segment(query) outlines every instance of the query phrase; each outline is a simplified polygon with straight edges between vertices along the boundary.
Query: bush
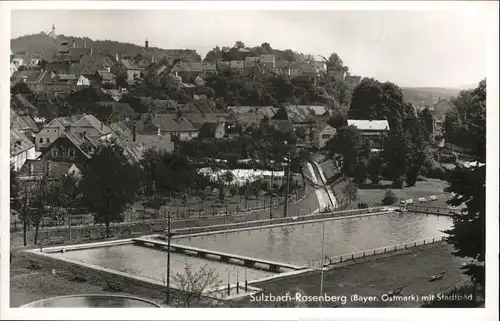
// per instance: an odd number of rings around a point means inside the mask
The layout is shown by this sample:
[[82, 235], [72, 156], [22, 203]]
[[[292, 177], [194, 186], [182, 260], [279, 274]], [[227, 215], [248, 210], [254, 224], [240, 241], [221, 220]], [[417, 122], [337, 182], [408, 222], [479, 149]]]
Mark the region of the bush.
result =
[[397, 198], [391, 189], [387, 189], [381, 202], [382, 202], [383, 205], [391, 205], [397, 202]]
[[401, 176], [393, 180], [393, 184], [395, 188], [399, 188], [400, 189], [404, 187], [405, 177], [403, 176]]
[[359, 209], [363, 209], [368, 208], [368, 204], [364, 202], [361, 202], [357, 204], [358, 208]]
[[425, 169], [423, 176], [429, 178], [439, 179], [443, 180], [447, 180], [448, 176], [448, 170], [442, 166], [438, 164], [437, 164], [429, 168]]
[[234, 195], [238, 194], [238, 190], [237, 186], [233, 186], [235, 185], [231, 186], [229, 189], [229, 194], [230, 192], [231, 196], [236, 196]]

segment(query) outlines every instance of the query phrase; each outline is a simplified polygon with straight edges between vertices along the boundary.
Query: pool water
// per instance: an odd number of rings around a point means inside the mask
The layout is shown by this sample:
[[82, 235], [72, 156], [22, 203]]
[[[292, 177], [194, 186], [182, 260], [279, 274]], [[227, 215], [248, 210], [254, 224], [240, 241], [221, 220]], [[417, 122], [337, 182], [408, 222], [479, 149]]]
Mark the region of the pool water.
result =
[[327, 220], [314, 223], [302, 223], [285, 226], [273, 227], [231, 232], [224, 232], [210, 235], [172, 239], [174, 243], [225, 252], [298, 265], [308, 266], [312, 259], [317, 260], [321, 258], [321, 251], [323, 223], [325, 227], [324, 254], [331, 257], [424, 239], [443, 235], [442, 231], [450, 228], [452, 224], [451, 218], [445, 216], [427, 215], [412, 213], [392, 213], [349, 219]]

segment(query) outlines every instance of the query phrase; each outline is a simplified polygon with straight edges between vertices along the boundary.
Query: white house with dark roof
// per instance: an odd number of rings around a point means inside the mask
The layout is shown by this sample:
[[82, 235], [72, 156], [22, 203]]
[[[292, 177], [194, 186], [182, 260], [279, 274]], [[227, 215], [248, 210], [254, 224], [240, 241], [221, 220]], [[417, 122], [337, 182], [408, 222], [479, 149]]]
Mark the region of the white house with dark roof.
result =
[[28, 160], [36, 158], [35, 146], [31, 140], [17, 129], [11, 129], [10, 134], [10, 163], [16, 171], [20, 169], [24, 164]]
[[390, 130], [389, 124], [387, 120], [347, 120], [348, 126], [355, 126], [360, 132], [361, 136], [365, 139], [369, 140], [372, 144], [372, 148], [377, 149], [381, 148], [384, 139]]

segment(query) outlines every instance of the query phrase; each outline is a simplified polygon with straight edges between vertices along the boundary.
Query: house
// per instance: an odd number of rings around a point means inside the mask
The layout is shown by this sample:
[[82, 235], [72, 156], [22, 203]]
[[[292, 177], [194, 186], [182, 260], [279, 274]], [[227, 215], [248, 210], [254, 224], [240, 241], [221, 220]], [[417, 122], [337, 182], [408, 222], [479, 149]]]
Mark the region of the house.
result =
[[172, 141], [170, 134], [160, 135], [161, 136], [155, 135], [144, 135], [138, 134], [136, 137], [136, 143], [140, 145], [143, 151], [153, 148], [157, 150], [169, 152], [169, 153], [174, 151], [175, 147], [174, 143]]
[[84, 135], [75, 133], [72, 132], [71, 126], [68, 126], [59, 137], [54, 140], [42, 153], [39, 159], [46, 162], [50, 161], [57, 162], [65, 162], [77, 164], [79, 166], [83, 166], [87, 160], [91, 158], [91, 155], [95, 150], [97, 146], [95, 142], [94, 142]]
[[112, 133], [111, 129], [102, 122], [98, 120], [95, 116], [91, 115], [85, 115], [69, 127], [71, 127], [71, 132], [76, 134], [80, 134], [85, 136], [92, 140], [103, 139], [109, 138], [111, 133]]
[[288, 62], [284, 60], [277, 60], [275, 64], [274, 72], [279, 75], [282, 76], [290, 76], [290, 70], [288, 66]]
[[80, 75], [77, 81], [77, 86], [90, 86], [91, 83], [90, 78], [89, 76]]
[[16, 94], [16, 95], [11, 96], [10, 105], [12, 110], [14, 110], [17, 114], [26, 115], [32, 115], [36, 114], [37, 110], [37, 109], [24, 95], [20, 94]]
[[126, 122], [131, 121], [136, 119], [141, 115], [138, 113], [136, 113], [128, 103], [122, 103], [118, 102], [113, 105], [113, 111], [109, 118], [110, 120], [115, 121], [121, 121]]
[[17, 129], [10, 129], [10, 163], [14, 168], [17, 172], [24, 164], [27, 160], [36, 158], [36, 154], [35, 147], [34, 143], [26, 136]]
[[61, 136], [67, 126], [69, 126], [73, 124], [76, 119], [68, 117], [59, 117], [61, 118], [56, 118], [51, 121], [47, 124], [36, 134], [35, 139], [36, 150], [41, 150], [47, 147], [59, 137]]
[[325, 59], [321, 56], [315, 55], [308, 55], [305, 57], [305, 61], [310, 64], [317, 68], [318, 72], [321, 74], [326, 74], [327, 72], [327, 63]]
[[231, 61], [221, 61], [217, 63], [217, 66], [218, 70], [225, 71], [223, 70], [227, 71], [230, 70], [234, 72], [241, 72], [244, 70], [245, 66], [245, 61], [233, 60]]
[[12, 77], [14, 73], [18, 71], [19, 70], [19, 66], [17, 62], [13, 61], [11, 61], [10, 66], [10, 77]]
[[262, 57], [257, 57], [251, 56], [253, 57], [245, 57], [245, 64], [244, 64], [246, 69], [250, 69], [253, 68], [258, 65], [259, 61], [261, 58]]
[[205, 85], [205, 81], [203, 79], [199, 74], [198, 77], [197, 75], [193, 82], [196, 86], [203, 86]]
[[314, 136], [315, 134], [314, 141], [314, 146], [320, 150], [326, 147], [327, 142], [336, 135], [336, 129], [331, 126], [328, 123], [324, 122], [319, 125], [315, 131]]
[[39, 130], [37, 125], [32, 117], [28, 115], [17, 115], [11, 108], [10, 117], [11, 115], [10, 128], [13, 129], [17, 129], [23, 134], [31, 140], [34, 141], [35, 135]]
[[182, 141], [186, 141], [191, 140], [198, 137], [199, 130], [183, 116], [174, 114], [158, 114], [160, 115], [155, 115], [152, 121], [158, 126], [159, 135], [164, 135], [168, 134]]
[[265, 70], [270, 71], [274, 71], [276, 62], [276, 58], [274, 54], [262, 54], [259, 60], [259, 63]]
[[74, 175], [77, 177], [81, 176], [81, 170], [75, 163], [69, 162], [57, 162], [53, 161], [33, 160], [27, 160], [19, 171], [18, 176], [19, 179], [27, 180], [32, 179], [39, 178], [43, 176], [47, 176], [51, 179], [55, 179], [67, 175]]
[[332, 78], [337, 81], [344, 81], [346, 77], [346, 72], [345, 70], [336, 68], [338, 69], [329, 68], [328, 71], [328, 75]]
[[320, 73], [318, 67], [313, 64], [305, 62], [294, 62], [289, 65], [289, 73], [291, 78], [302, 76], [308, 76], [315, 77], [319, 76]]
[[[125, 72], [127, 76], [127, 80], [128, 82], [132, 82], [137, 79], [140, 78], [141, 74], [141, 70], [134, 64], [132, 60], [124, 59], [120, 59], [119, 64], [119, 68], [122, 68]], [[118, 76], [115, 72], [114, 75]]]
[[102, 85], [115, 85], [115, 78], [116, 78], [113, 74], [106, 70], [97, 70], [97, 71], [95, 76], [100, 79]]
[[453, 108], [453, 106], [449, 100], [443, 99], [440, 98], [437, 103], [435, 103], [432, 109], [434, 114], [435, 119], [438, 124], [439, 125], [443, 123], [446, 117], [446, 113]]
[[362, 137], [370, 141], [373, 149], [382, 149], [383, 142], [390, 129], [389, 124], [387, 120], [347, 120], [348, 126], [354, 126], [358, 128]]
[[176, 101], [174, 100], [159, 100], [158, 99], [150, 101], [150, 111], [155, 114], [170, 113], [174, 113], [178, 111], [178, 107], [179, 107]]
[[204, 134], [204, 138], [208, 138], [212, 134], [211, 138], [215, 138], [219, 139], [225, 137], [226, 119], [223, 115], [212, 114], [192, 113], [186, 113], [182, 115], [200, 132]]
[[217, 74], [217, 67], [216, 63], [208, 62], [179, 62], [172, 68], [172, 72], [177, 76], [180, 76], [184, 82], [188, 82], [196, 78], [196, 76], [200, 75], [204, 78], [210, 77], [212, 75]]

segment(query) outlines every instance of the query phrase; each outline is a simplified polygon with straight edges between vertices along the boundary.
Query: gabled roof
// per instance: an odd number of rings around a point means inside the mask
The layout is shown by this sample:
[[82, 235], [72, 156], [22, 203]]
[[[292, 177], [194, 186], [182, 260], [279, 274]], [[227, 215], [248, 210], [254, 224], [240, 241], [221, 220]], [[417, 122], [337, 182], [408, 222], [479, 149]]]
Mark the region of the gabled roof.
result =
[[17, 155], [27, 150], [35, 147], [35, 146], [31, 140], [17, 129], [11, 129], [10, 132], [10, 155], [13, 156]]
[[62, 74], [58, 75], [59, 80], [66, 80], [64, 81], [72, 80], [76, 80], [79, 78], [76, 75], [72, 74]]
[[290, 120], [294, 123], [311, 123], [317, 121], [311, 112], [311, 110], [306, 106], [286, 106], [285, 109], [288, 116]]
[[11, 127], [16, 128], [20, 130], [26, 131], [29, 130], [34, 132], [38, 132], [38, 127], [33, 119], [29, 116], [22, 116], [14, 115], [14, 117], [11, 117]]
[[121, 63], [126, 69], [131, 70], [138, 70], [139, 68], [134, 64], [132, 60], [126, 59], [121, 59], [120, 61]]
[[168, 132], [195, 132], [198, 130], [184, 117], [177, 117], [177, 115], [171, 114], [160, 114], [155, 116], [153, 121], [158, 125], [161, 131]]
[[195, 128], [199, 129], [206, 123], [213, 123], [218, 124], [219, 120], [217, 116], [213, 114], [190, 113], [189, 113], [182, 114]]
[[114, 80], [115, 78], [115, 76], [111, 73], [106, 70], [98, 70], [97, 72], [101, 78], [101, 79], [106, 80]]
[[150, 104], [150, 108], [151, 112], [159, 114], [161, 113], [176, 112], [179, 106], [178, 105], [176, 101], [172, 100], [161, 100], [155, 99], [157, 100], [152, 100]]
[[26, 109], [36, 110], [36, 107], [31, 104], [28, 99], [21, 94], [16, 94], [10, 99], [12, 99], [11, 103], [13, 103], [18, 107], [20, 107]]
[[75, 121], [76, 120], [68, 117], [60, 117], [52, 120], [47, 124], [43, 127], [46, 128], [52, 128], [56, 127], [63, 130], [68, 126], [71, 125], [73, 125]]
[[71, 66], [70, 64], [56, 63], [47, 63], [45, 66], [45, 70], [50, 71], [52, 71], [56, 73], [68, 73]]
[[88, 128], [94, 128], [101, 135], [105, 135], [111, 132], [111, 131], [108, 126], [105, 125], [94, 116], [92, 115], [86, 115], [82, 117], [79, 120], [73, 124], [73, 127]]
[[117, 121], [119, 122], [114, 122], [110, 124], [109, 123], [109, 127], [118, 138], [122, 140], [127, 140], [132, 134], [131, 130], [126, 126], [126, 124], [121, 121]]
[[389, 124], [387, 120], [347, 120], [348, 126], [354, 126], [363, 131], [386, 131], [390, 130]]
[[293, 132], [294, 128], [293, 129], [293, 125], [290, 121], [286, 120], [275, 120], [271, 119], [270, 121], [269, 119], [269, 125], [270, 125], [280, 132], [282, 133], [286, 133]]

